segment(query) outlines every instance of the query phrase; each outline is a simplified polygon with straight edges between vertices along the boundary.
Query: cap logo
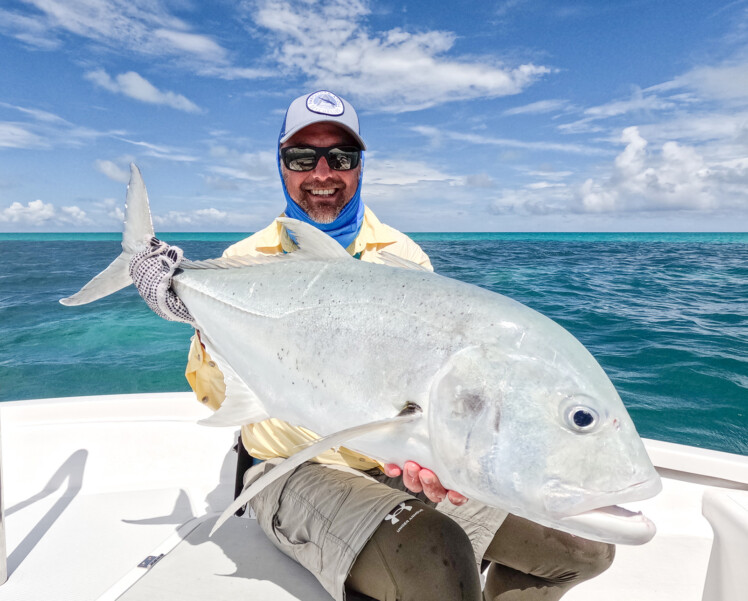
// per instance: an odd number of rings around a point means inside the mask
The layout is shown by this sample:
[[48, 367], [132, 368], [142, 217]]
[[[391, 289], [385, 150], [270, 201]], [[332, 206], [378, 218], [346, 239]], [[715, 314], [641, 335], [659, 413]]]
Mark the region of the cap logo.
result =
[[322, 90], [324, 91], [318, 91], [308, 96], [306, 103], [308, 110], [320, 114], [332, 116], [339, 116], [343, 114], [344, 110], [344, 106], [342, 100], [337, 96], [331, 92]]

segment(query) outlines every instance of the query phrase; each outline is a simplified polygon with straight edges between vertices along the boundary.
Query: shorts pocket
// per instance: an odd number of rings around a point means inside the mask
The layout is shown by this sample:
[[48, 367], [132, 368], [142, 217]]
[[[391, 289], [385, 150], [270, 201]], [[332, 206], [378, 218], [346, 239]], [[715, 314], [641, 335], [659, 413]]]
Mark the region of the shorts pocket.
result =
[[334, 544], [330, 546], [328, 534], [332, 523], [351, 490], [350, 475], [316, 465], [308, 465], [297, 471], [287, 482], [278, 502], [277, 510], [272, 521], [273, 532], [283, 550], [312, 572], [320, 572], [325, 561], [337, 561], [336, 555], [341, 551]]

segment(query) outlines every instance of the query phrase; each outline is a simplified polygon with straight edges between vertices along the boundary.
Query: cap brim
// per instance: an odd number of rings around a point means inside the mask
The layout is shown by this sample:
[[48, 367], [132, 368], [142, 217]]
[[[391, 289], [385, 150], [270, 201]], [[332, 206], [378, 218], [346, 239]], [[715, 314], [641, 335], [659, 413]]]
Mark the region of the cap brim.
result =
[[317, 123], [331, 123], [339, 127], [347, 132], [355, 139], [362, 150], [366, 150], [366, 146], [360, 135], [354, 131], [348, 126], [335, 119], [324, 118], [321, 114], [319, 119], [313, 119], [298, 125], [294, 128], [286, 132], [284, 136], [280, 138], [279, 143], [281, 144], [287, 141], [298, 132], [312, 124]]

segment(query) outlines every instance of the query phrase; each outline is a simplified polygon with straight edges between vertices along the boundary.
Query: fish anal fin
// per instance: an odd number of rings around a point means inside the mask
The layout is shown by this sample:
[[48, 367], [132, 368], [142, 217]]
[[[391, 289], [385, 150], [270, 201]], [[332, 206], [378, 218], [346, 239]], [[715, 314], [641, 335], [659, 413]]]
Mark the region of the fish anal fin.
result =
[[201, 334], [201, 340], [205, 346], [206, 350], [224, 377], [225, 389], [225, 398], [220, 408], [207, 418], [199, 421], [200, 425], [215, 426], [235, 426], [263, 421], [270, 417], [266, 411], [263, 403], [255, 393], [240, 377], [216, 349], [205, 334]]
[[410, 403], [396, 416], [353, 427], [325, 436], [286, 459], [254, 482], [238, 496], [219, 518], [211, 531], [210, 536], [232, 515], [241, 507], [262, 490], [303, 463], [315, 457], [321, 453], [358, 437], [417, 420], [423, 414]]

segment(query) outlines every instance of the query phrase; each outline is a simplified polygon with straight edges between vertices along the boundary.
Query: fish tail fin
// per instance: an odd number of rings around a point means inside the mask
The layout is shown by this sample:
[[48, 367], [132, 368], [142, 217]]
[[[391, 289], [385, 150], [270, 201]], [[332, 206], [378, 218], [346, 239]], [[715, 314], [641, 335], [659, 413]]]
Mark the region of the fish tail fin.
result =
[[86, 304], [102, 298], [123, 288], [132, 283], [129, 273], [129, 263], [131, 258], [135, 253], [145, 249], [154, 233], [146, 188], [139, 170], [135, 164], [130, 164], [131, 176], [127, 191], [124, 227], [122, 242], [123, 251], [107, 268], [92, 279], [81, 290], [69, 297], [61, 299], [60, 303], [67, 306], [72, 306]]

